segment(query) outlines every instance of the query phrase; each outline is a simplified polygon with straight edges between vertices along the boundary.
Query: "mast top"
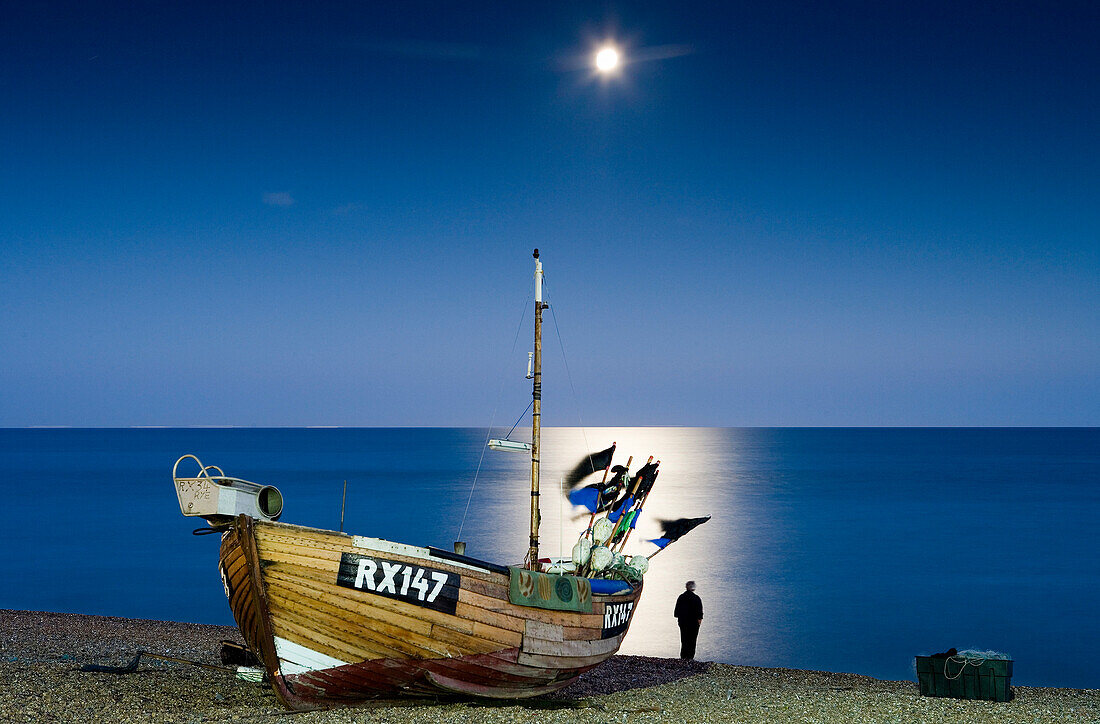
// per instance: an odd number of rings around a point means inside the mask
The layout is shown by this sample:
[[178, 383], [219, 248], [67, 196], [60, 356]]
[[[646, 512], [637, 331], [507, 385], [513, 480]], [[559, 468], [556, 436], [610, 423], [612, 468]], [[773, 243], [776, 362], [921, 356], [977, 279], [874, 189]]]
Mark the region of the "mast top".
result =
[[539, 256], [538, 249], [536, 248], [533, 255], [535, 260], [535, 292], [536, 312], [541, 315], [542, 303], [542, 265]]

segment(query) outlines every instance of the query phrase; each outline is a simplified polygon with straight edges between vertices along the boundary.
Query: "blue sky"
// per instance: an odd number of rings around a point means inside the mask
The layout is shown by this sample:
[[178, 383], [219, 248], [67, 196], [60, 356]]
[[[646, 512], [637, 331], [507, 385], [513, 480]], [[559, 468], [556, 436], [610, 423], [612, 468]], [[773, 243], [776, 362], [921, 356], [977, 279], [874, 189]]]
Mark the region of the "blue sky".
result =
[[[512, 423], [530, 396], [523, 378], [531, 326], [511, 348], [531, 280], [531, 248], [541, 248], [554, 315], [547, 327], [545, 423], [555, 425], [1097, 425], [1100, 421], [1100, 15], [1091, 3], [756, 4], [442, 3], [42, 4], [0, 10], [0, 349], [0, 425], [476, 425]], [[598, 44], [617, 41], [627, 62], [617, 78], [596, 78], [589, 63]]]

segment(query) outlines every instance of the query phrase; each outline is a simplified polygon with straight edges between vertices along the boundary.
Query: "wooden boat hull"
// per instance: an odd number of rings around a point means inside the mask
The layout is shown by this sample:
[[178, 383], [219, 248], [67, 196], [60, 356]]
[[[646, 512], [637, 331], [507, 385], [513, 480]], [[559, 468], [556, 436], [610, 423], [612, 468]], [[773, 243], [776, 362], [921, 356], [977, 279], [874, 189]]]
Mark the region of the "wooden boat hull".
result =
[[278, 698], [291, 709], [353, 704], [378, 697], [454, 694], [494, 698], [526, 698], [559, 690], [615, 653], [627, 632], [642, 586], [611, 595], [592, 594], [592, 613], [519, 606], [510, 602], [508, 569], [447, 552], [239, 516], [222, 538], [220, 566], [227, 596], [243, 637], [264, 664]]

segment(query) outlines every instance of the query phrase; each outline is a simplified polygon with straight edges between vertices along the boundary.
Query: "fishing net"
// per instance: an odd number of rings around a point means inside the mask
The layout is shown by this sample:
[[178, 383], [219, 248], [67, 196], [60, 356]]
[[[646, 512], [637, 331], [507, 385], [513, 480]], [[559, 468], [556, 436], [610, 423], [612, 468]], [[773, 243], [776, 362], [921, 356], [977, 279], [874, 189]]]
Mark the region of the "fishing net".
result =
[[642, 574], [628, 563], [620, 558], [617, 558], [605, 569], [599, 573], [598, 578], [622, 580], [631, 583], [639, 583], [642, 579]]

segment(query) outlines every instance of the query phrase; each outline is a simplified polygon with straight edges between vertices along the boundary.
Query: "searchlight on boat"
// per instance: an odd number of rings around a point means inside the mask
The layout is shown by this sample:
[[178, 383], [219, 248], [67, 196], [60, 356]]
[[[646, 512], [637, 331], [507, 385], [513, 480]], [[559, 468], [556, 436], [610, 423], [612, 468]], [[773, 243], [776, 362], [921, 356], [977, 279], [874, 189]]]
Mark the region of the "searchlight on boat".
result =
[[525, 442], [515, 441], [507, 439], [490, 439], [487, 444], [490, 449], [498, 451], [515, 452], [530, 452], [533, 444]]

